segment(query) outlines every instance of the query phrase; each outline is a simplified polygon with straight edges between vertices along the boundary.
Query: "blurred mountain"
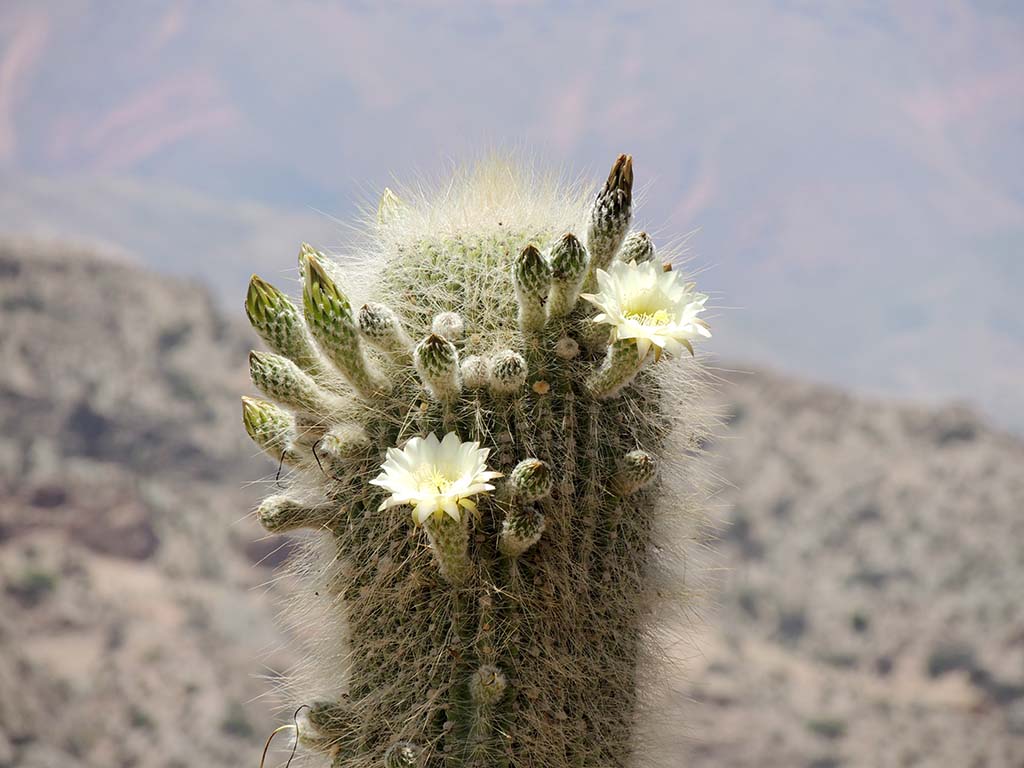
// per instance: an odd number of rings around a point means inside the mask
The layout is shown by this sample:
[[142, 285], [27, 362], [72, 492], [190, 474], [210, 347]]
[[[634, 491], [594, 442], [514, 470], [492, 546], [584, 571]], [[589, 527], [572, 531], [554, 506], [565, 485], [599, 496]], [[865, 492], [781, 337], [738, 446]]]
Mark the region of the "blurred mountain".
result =
[[[275, 618], [276, 606], [295, 586], [272, 570], [288, 554], [288, 540], [264, 537], [245, 513], [272, 478], [272, 462], [256, 458], [238, 423], [238, 393], [250, 390], [243, 363], [252, 338], [198, 287], [83, 248], [6, 240], [0, 247], [0, 691], [0, 765], [27, 768], [235, 766], [256, 761], [264, 737], [278, 721], [269, 697], [274, 676], [295, 661]], [[861, 766], [1019, 767], [1024, 748], [1024, 486], [1024, 444], [959, 405], [934, 409], [850, 396], [822, 386], [763, 372], [723, 375], [723, 390], [712, 403], [726, 422], [711, 448], [723, 486], [718, 498], [722, 537], [712, 545], [707, 617], [670, 706], [683, 714], [678, 730], [663, 737], [670, 764], [701, 768], [853, 768]]]
[[244, 329], [225, 321], [205, 291], [192, 284], [157, 276], [87, 250], [7, 241], [0, 244], [0, 691], [0, 766], [237, 766], [239, 754], [254, 755], [273, 723], [264, 697], [271, 684], [258, 678], [286, 665], [270, 592], [262, 586], [283, 556], [280, 541], [268, 541], [245, 515], [256, 493], [241, 484], [268, 471], [239, 433], [237, 394], [248, 386], [242, 362], [251, 343]]

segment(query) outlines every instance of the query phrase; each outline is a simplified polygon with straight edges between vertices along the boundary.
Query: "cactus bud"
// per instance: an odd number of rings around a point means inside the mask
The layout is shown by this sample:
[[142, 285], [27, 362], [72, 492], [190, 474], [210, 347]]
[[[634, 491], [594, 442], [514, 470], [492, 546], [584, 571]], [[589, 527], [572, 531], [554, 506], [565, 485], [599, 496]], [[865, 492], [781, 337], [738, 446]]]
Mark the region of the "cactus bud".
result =
[[376, 371], [372, 370], [361, 346], [356, 324], [348, 298], [340, 290], [325, 270], [317, 256], [307, 254], [306, 259], [304, 294], [304, 306], [306, 319], [312, 332], [324, 351], [353, 386], [364, 395], [374, 395], [389, 389], [388, 383]]
[[587, 284], [588, 289], [596, 283], [596, 273], [598, 269], [604, 269], [611, 262], [627, 233], [632, 216], [632, 195], [633, 173], [631, 156], [622, 153], [617, 159], [602, 190], [597, 194], [592, 208], [587, 238], [587, 247], [591, 259]]
[[412, 343], [396, 314], [387, 305], [371, 302], [363, 305], [358, 314], [358, 324], [362, 334], [372, 346], [391, 354], [397, 354], [406, 352], [411, 348]]
[[330, 397], [316, 385], [313, 379], [289, 359], [277, 355], [252, 351], [249, 356], [250, 374], [253, 384], [271, 399], [294, 408], [313, 413], [325, 412], [331, 409]]
[[302, 368], [312, 373], [319, 372], [318, 354], [313, 344], [299, 310], [282, 292], [256, 275], [252, 275], [245, 303], [245, 310], [252, 326], [272, 351], [293, 360]]
[[274, 495], [264, 499], [257, 509], [256, 515], [260, 524], [270, 533], [281, 533], [306, 528], [320, 528], [326, 520], [325, 510], [310, 507], [284, 495]]
[[459, 394], [461, 387], [458, 374], [459, 370], [457, 350], [451, 342], [436, 334], [431, 334], [419, 343], [414, 350], [413, 359], [416, 370], [427, 389], [438, 400], [451, 400]]
[[419, 762], [422, 751], [420, 747], [413, 743], [408, 741], [400, 741], [389, 746], [385, 753], [384, 760], [384, 768], [416, 768]]
[[509, 475], [508, 482], [511, 490], [517, 499], [525, 503], [535, 502], [548, 496], [552, 488], [553, 483], [550, 470], [547, 464], [537, 458], [529, 458], [519, 462]]
[[567, 233], [553, 247], [550, 255], [552, 278], [549, 305], [549, 316], [560, 317], [569, 314], [577, 302], [583, 283], [587, 275], [590, 257], [583, 245], [573, 234]]
[[467, 389], [474, 390], [480, 389], [487, 386], [489, 378], [489, 367], [486, 359], [479, 355], [471, 355], [462, 360], [460, 367], [460, 375], [463, 386]]
[[378, 224], [386, 224], [391, 222], [401, 210], [403, 206], [402, 202], [394, 193], [390, 188], [385, 188], [378, 205], [377, 216]]
[[519, 354], [511, 350], [505, 350], [495, 354], [490, 361], [489, 372], [489, 382], [491, 390], [501, 394], [508, 394], [516, 392], [525, 384], [528, 373], [525, 359]]
[[537, 542], [542, 535], [546, 525], [544, 515], [535, 507], [531, 506], [519, 507], [511, 509], [502, 524], [502, 528], [498, 538], [498, 546], [500, 551], [508, 557], [518, 557]]
[[243, 396], [242, 401], [244, 426], [249, 436], [258, 446], [275, 460], [279, 460], [282, 456], [288, 457], [290, 444], [295, 434], [295, 425], [293, 417], [287, 412], [271, 402]]
[[432, 327], [432, 333], [441, 336], [446, 339], [453, 342], [460, 340], [463, 336], [465, 331], [465, 324], [461, 315], [455, 312], [445, 312], [437, 315], [433, 318]]
[[634, 261], [639, 264], [653, 260], [655, 256], [655, 247], [649, 235], [645, 232], [635, 232], [626, 237], [619, 253], [619, 259], [624, 262]]
[[613, 490], [620, 495], [630, 495], [650, 484], [656, 476], [657, 464], [655, 457], [651, 454], [642, 450], [634, 450], [626, 454], [620, 464], [619, 469], [613, 478]]
[[524, 332], [542, 330], [546, 320], [545, 304], [551, 287], [551, 269], [542, 255], [533, 245], [527, 245], [515, 260], [513, 267], [513, 280], [519, 305], [519, 326]]
[[578, 342], [574, 339], [567, 336], [562, 336], [556, 343], [554, 347], [555, 354], [560, 358], [565, 360], [569, 360], [578, 356], [580, 349]]
[[647, 355], [641, 355], [635, 339], [619, 339], [608, 346], [605, 359], [601, 366], [587, 381], [588, 388], [597, 399], [610, 399], [616, 397], [635, 377], [647, 360]]
[[503, 672], [497, 666], [486, 664], [473, 671], [469, 681], [469, 690], [472, 701], [476, 704], [487, 707], [497, 704], [501, 699], [507, 687], [507, 681]]

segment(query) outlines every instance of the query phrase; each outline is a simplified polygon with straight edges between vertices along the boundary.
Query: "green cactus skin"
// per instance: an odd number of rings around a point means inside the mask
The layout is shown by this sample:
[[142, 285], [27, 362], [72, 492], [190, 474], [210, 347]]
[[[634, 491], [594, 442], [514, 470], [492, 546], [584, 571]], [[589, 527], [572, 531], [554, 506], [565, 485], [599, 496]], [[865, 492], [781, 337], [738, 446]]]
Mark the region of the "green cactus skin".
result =
[[[658, 620], [669, 610], [690, 612], [690, 588], [672, 554], [700, 529], [705, 498], [695, 455], [710, 422], [697, 406], [705, 381], [698, 361], [688, 356], [640, 356], [631, 339], [607, 343], [607, 326], [594, 330], [594, 307], [580, 298], [581, 288], [615, 258], [638, 259], [653, 248], [647, 235], [627, 236], [632, 213], [632, 159], [622, 154], [593, 203], [533, 173], [499, 162], [459, 176], [436, 198], [385, 194], [364, 246], [362, 265], [343, 269], [309, 246], [302, 246], [303, 313], [273, 287], [255, 279], [246, 306], [253, 324], [276, 354], [253, 353], [252, 380], [274, 403], [243, 397], [244, 424], [252, 439], [277, 462], [284, 452], [291, 470], [256, 514], [270, 532], [311, 529], [296, 572], [309, 583], [295, 615], [320, 635], [286, 692], [291, 706], [310, 704], [298, 724], [299, 744], [340, 768], [605, 768], [643, 761], [645, 724], [655, 721], [647, 672], [659, 669]], [[488, 449], [486, 469], [505, 475], [465, 506], [415, 522], [409, 506], [391, 506], [378, 478], [388, 448], [401, 449], [411, 438], [450, 433]], [[326, 385], [331, 376], [342, 376], [346, 397]], [[366, 302], [354, 316], [346, 290]], [[586, 230], [587, 248], [568, 232]]]

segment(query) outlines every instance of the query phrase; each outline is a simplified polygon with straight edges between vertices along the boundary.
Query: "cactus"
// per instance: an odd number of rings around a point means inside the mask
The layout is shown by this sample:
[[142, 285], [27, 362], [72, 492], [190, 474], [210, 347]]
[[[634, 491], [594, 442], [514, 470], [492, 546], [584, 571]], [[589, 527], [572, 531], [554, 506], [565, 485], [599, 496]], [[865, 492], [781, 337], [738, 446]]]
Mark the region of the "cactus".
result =
[[[425, 196], [406, 202], [387, 189], [368, 231], [362, 259], [342, 267], [307, 245], [300, 252], [303, 310], [255, 276], [246, 305], [250, 319], [273, 353], [251, 353], [252, 381], [272, 402], [243, 397], [244, 426], [260, 448], [290, 468], [281, 485], [258, 509], [257, 518], [270, 532], [314, 531], [297, 570], [311, 583], [308, 609], [323, 633], [289, 692], [293, 704], [310, 704], [297, 732], [303, 748], [328, 755], [333, 768], [528, 768], [599, 768], [632, 764], [643, 748], [642, 725], [648, 721], [643, 673], [657, 653], [655, 629], [665, 606], [688, 609], [688, 589], [671, 560], [680, 530], [697, 531], [703, 498], [694, 462], [707, 424], [698, 402], [704, 379], [692, 343], [711, 334], [700, 316], [707, 297], [657, 262], [647, 234], [631, 235], [633, 159], [623, 154], [593, 202], [537, 175], [498, 163], [456, 176], [436, 201]], [[355, 312], [349, 294], [367, 301]]]

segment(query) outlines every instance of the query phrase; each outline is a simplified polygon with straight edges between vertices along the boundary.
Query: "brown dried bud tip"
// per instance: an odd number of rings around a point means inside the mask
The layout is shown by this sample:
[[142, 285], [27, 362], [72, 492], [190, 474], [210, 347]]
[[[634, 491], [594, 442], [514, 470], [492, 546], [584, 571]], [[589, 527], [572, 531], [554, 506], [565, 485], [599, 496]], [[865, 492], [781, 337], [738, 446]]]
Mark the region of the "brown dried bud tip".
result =
[[631, 155], [625, 154], [620, 154], [612, 168], [605, 186], [606, 191], [617, 189], [625, 193], [626, 201], [630, 203], [632, 194], [633, 178], [632, 159]]
[[673, 270], [673, 266], [671, 262], [663, 262], [662, 266], [663, 272], [670, 272]]

